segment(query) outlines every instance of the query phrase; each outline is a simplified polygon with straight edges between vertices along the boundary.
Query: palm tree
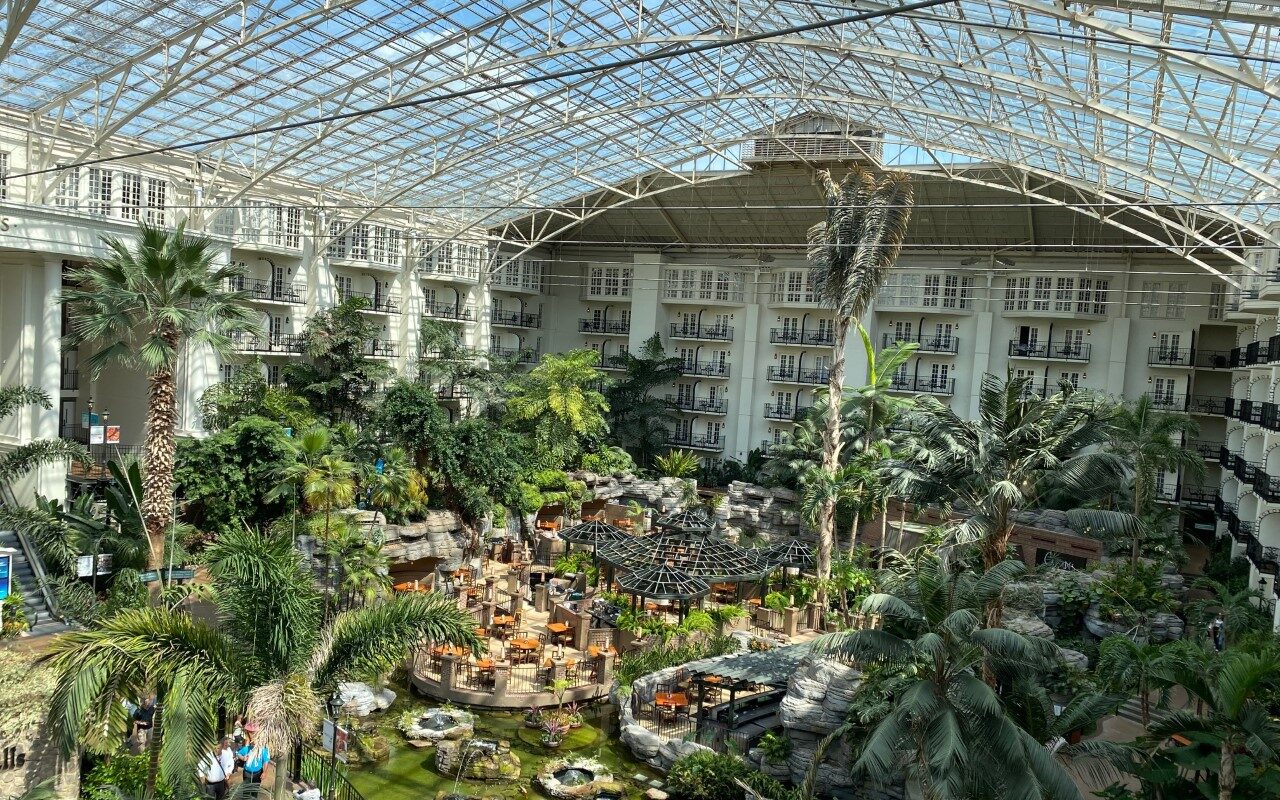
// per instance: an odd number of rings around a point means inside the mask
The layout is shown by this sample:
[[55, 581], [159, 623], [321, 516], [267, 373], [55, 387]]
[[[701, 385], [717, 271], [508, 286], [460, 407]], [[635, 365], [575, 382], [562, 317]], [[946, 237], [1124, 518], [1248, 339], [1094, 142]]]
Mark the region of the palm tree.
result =
[[218, 251], [208, 238], [187, 236], [182, 223], [173, 231], [141, 224], [133, 247], [111, 236], [103, 239], [111, 255], [70, 271], [61, 300], [68, 306], [74, 344], [91, 344], [96, 349], [84, 363], [95, 375], [111, 362], [146, 372], [148, 388], [142, 509], [146, 530], [151, 543], [152, 568], [160, 569], [166, 532], [171, 516], [178, 397], [175, 373], [181, 354], [189, 343], [209, 346], [217, 356], [230, 356], [232, 348], [231, 334], [253, 330], [246, 292], [229, 289], [230, 280], [243, 275], [244, 267], [231, 261], [225, 266], [214, 266]]
[[95, 628], [67, 632], [50, 647], [50, 658], [59, 675], [49, 714], [50, 727], [68, 754], [83, 746], [103, 753], [114, 750], [125, 722], [122, 703], [153, 692], [160, 698], [152, 740], [153, 768], [147, 781], [150, 794], [158, 777], [175, 788], [188, 782], [198, 759], [215, 738], [217, 708], [248, 708], [280, 765], [288, 763], [287, 752], [296, 738], [312, 733], [321, 715], [322, 704], [343, 680], [375, 680], [397, 666], [423, 640], [475, 646], [474, 618], [441, 595], [415, 593], [340, 614], [324, 625], [322, 598], [290, 539], [246, 530], [224, 533], [205, 551], [218, 618], [215, 625], [164, 607], [125, 610]]
[[381, 471], [374, 465], [362, 468], [361, 482], [368, 491], [371, 505], [385, 514], [394, 510], [399, 514], [402, 507], [422, 507], [427, 503], [427, 478], [414, 467], [406, 451], [399, 447], [391, 447], [383, 454]]
[[1244, 634], [1267, 631], [1272, 627], [1272, 616], [1264, 610], [1261, 593], [1249, 586], [1234, 592], [1227, 584], [1202, 576], [1193, 582], [1192, 587], [1206, 591], [1211, 595], [1206, 598], [1202, 597], [1188, 602], [1186, 609], [1188, 624], [1197, 627], [1204, 634], [1211, 619], [1217, 614], [1222, 616], [1228, 641], [1234, 641]]
[[1007, 714], [1002, 697], [979, 676], [988, 666], [1010, 676], [1045, 665], [1053, 645], [1001, 628], [983, 628], [983, 608], [1026, 570], [1019, 562], [1005, 561], [979, 575], [955, 568], [936, 553], [922, 554], [914, 573], [889, 585], [890, 594], [872, 594], [863, 601], [862, 612], [883, 617], [883, 627], [830, 634], [816, 641], [815, 650], [902, 673], [905, 682], [895, 693], [891, 708], [862, 741], [853, 773], [881, 786], [905, 777], [918, 783], [927, 800], [966, 797], [1025, 797], [1079, 800], [1079, 790], [1043, 744]]
[[1149, 728], [1152, 741], [1164, 742], [1174, 735], [1204, 735], [1219, 741], [1218, 800], [1232, 800], [1237, 781], [1236, 760], [1237, 753], [1246, 753], [1257, 767], [1280, 765], [1280, 723], [1270, 716], [1267, 700], [1273, 695], [1280, 672], [1280, 656], [1273, 648], [1254, 653], [1235, 650], [1219, 654], [1182, 641], [1172, 648], [1166, 669], [1168, 679], [1182, 687], [1200, 710], [1181, 709], [1173, 711]]
[[621, 377], [606, 386], [604, 392], [609, 408], [607, 419], [611, 440], [628, 451], [640, 467], [649, 467], [655, 457], [667, 449], [668, 427], [676, 418], [671, 403], [653, 393], [656, 388], [670, 384], [681, 374], [682, 359], [666, 355], [659, 335], [655, 333], [635, 352], [620, 353], [609, 357], [608, 364], [622, 371]]
[[570, 463], [580, 450], [580, 442], [583, 438], [602, 435], [607, 429], [604, 417], [610, 406], [595, 386], [602, 380], [595, 369], [600, 355], [592, 349], [584, 348], [561, 354], [545, 356], [524, 380], [508, 384], [507, 412], [514, 420], [529, 425], [535, 438], [559, 463], [551, 465], [558, 468]]
[[419, 380], [432, 385], [463, 390], [475, 408], [482, 410], [500, 402], [503, 388], [518, 372], [515, 360], [496, 358], [491, 354], [463, 345], [461, 325], [435, 320], [424, 320], [419, 338], [421, 357], [418, 367]]
[[[57, 517], [41, 506], [27, 506], [20, 504], [13, 487], [16, 481], [43, 465], [64, 464], [70, 458], [87, 464], [88, 454], [83, 445], [63, 439], [40, 439], [8, 449], [0, 457], [0, 528], [14, 530], [40, 538], [44, 532], [57, 525]], [[25, 406], [33, 405], [47, 411], [52, 409], [50, 398], [41, 388], [15, 386], [0, 388], [0, 421], [5, 419]]]
[[[978, 415], [972, 420], [962, 418], [934, 398], [921, 398], [912, 419], [911, 451], [895, 466], [900, 481], [910, 484], [915, 493], [964, 507], [969, 515], [951, 528], [957, 541], [978, 541], [986, 570], [1004, 562], [1017, 515], [1038, 502], [1047, 492], [1064, 490], [1076, 496], [1088, 496], [1099, 486], [1111, 486], [1120, 469], [1114, 455], [1095, 449], [1108, 440], [1107, 406], [1065, 383], [1059, 392], [1044, 398], [1029, 392], [1029, 378], [984, 376], [980, 389]], [[987, 612], [987, 627], [999, 627], [1002, 615], [1001, 597], [993, 596]]]
[[[835, 398], [842, 398], [845, 367], [845, 350], [849, 329], [862, 317], [897, 257], [905, 237], [914, 194], [906, 173], [888, 173], [878, 181], [868, 172], [855, 168], [837, 185], [826, 170], [818, 174], [824, 185], [828, 219], [808, 231], [808, 259], [816, 295], [835, 310], [835, 332], [832, 362], [829, 370], [827, 422], [823, 440], [823, 470], [833, 477], [839, 468], [842, 443], [840, 403]], [[825, 500], [818, 521], [819, 543], [816, 570], [819, 581], [826, 581], [830, 576], [835, 524], [835, 497]]]
[[[1183, 448], [1183, 439], [1198, 435], [1199, 425], [1188, 416], [1156, 410], [1152, 396], [1144, 394], [1135, 401], [1121, 405], [1113, 417], [1108, 450], [1121, 459], [1132, 484], [1132, 513], [1139, 518], [1148, 517], [1154, 505], [1157, 476], [1167, 472], [1182, 472], [1200, 479], [1204, 473], [1203, 460], [1197, 453]], [[1136, 566], [1141, 554], [1142, 537], [1136, 534], [1131, 541], [1131, 564]]]
[[356, 486], [356, 468], [334, 444], [329, 429], [317, 426], [306, 432], [298, 440], [290, 440], [295, 460], [282, 468], [278, 476], [279, 482], [267, 499], [299, 492], [308, 509], [314, 512], [323, 512], [325, 538], [330, 535], [332, 512], [336, 509], [347, 508], [354, 502]]
[[1150, 726], [1151, 692], [1156, 691], [1160, 692], [1158, 705], [1163, 706], [1168, 702], [1169, 684], [1164, 678], [1166, 671], [1166, 653], [1164, 644], [1150, 643], [1138, 643], [1126, 636], [1110, 636], [1101, 642], [1096, 670], [1098, 680], [1110, 691], [1139, 696], [1140, 719], [1144, 729]]

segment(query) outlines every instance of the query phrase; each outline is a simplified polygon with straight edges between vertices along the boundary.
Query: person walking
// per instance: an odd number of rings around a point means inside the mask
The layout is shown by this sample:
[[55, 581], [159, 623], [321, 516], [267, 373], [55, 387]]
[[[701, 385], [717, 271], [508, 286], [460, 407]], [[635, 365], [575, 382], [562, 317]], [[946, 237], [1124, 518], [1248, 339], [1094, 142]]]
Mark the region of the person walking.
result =
[[141, 705], [136, 708], [131, 715], [132, 729], [131, 741], [135, 742], [140, 750], [146, 748], [154, 722], [154, 718], [156, 707], [156, 699], [152, 695], [143, 699]]
[[270, 752], [266, 744], [258, 741], [258, 727], [256, 723], [250, 722], [245, 727], [245, 732], [248, 738], [246, 744], [239, 750], [237, 754], [243, 766], [243, 782], [256, 784], [262, 782], [262, 773], [270, 759]]
[[1220, 612], [1210, 626], [1210, 633], [1214, 648], [1219, 652], [1223, 651], [1225, 647], [1225, 622]]
[[216, 800], [223, 800], [228, 791], [228, 780], [234, 771], [235, 767], [235, 759], [231, 744], [231, 737], [224, 737], [213, 745], [200, 764], [199, 774], [204, 782], [206, 794]]

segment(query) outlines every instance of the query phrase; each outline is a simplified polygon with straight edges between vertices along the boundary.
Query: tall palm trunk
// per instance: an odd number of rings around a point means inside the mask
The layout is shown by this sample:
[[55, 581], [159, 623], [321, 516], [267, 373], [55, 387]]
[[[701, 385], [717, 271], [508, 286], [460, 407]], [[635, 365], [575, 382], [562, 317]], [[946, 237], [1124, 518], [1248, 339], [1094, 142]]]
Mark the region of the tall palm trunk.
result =
[[[841, 446], [840, 426], [841, 422], [841, 404], [845, 366], [845, 350], [851, 319], [838, 319], [835, 327], [834, 348], [832, 363], [829, 370], [827, 418], [823, 436], [823, 453], [822, 468], [828, 476], [834, 478], [838, 471]], [[818, 536], [818, 548], [816, 568], [818, 583], [817, 603], [825, 608], [827, 601], [827, 585], [830, 579], [835, 528], [836, 499], [832, 496], [824, 499], [820, 510]]]
[[155, 796], [164, 731], [164, 711], [165, 693], [162, 687], [157, 693], [150, 734], [148, 738], [148, 765], [144, 788], [144, 799], [149, 800]]
[[[1145, 499], [1141, 477], [1135, 480], [1134, 499], [1134, 514], [1137, 519], [1141, 519], [1141, 511]], [[1131, 567], [1136, 569], [1141, 555], [1141, 537], [1140, 532], [1136, 530], [1132, 538], [1130, 559]]]
[[1235, 743], [1233, 737], [1224, 736], [1220, 746], [1220, 761], [1219, 790], [1218, 794], [1219, 800], [1232, 800], [1234, 789], [1236, 784], [1235, 753]]
[[[176, 385], [173, 371], [167, 367], [151, 373], [148, 380], [148, 394], [149, 404], [145, 425], [145, 443], [142, 508], [143, 520], [150, 546], [149, 569], [158, 570], [163, 567], [167, 528], [171, 522], [175, 451], [175, 434], [177, 419]], [[160, 581], [150, 584], [153, 605], [157, 601]]]
[[851, 560], [855, 557], [858, 541], [859, 526], [860, 520], [861, 501], [855, 504], [853, 514], [853, 518], [850, 531], [850, 537], [848, 551], [848, 555]]

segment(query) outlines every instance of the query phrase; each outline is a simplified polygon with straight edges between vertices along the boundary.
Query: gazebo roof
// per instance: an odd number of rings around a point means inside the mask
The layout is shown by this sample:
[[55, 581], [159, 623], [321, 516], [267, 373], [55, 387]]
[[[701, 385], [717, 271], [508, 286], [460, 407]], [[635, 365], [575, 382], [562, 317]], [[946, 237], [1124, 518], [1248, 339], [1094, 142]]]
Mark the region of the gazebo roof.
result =
[[711, 582], [739, 582], [761, 579], [772, 567], [761, 558], [757, 551], [739, 546], [719, 537], [699, 534], [677, 533], [659, 533], [629, 539], [602, 546], [597, 552], [597, 559], [628, 571], [637, 571], [650, 566], [665, 565], [689, 575]]
[[749, 684], [776, 687], [786, 686], [790, 677], [810, 654], [811, 642], [776, 647], [762, 651], [749, 651], [687, 663], [683, 668], [688, 672], [701, 678], [711, 676], [737, 684]]
[[715, 522], [709, 518], [703, 510], [686, 508], [675, 513], [661, 517], [654, 524], [669, 531], [688, 532], [703, 532], [708, 533], [715, 529]]
[[619, 586], [624, 592], [650, 599], [667, 600], [688, 600], [704, 596], [710, 592], [710, 584], [701, 578], [692, 576], [665, 564], [659, 564], [630, 572], [618, 579]]
[[562, 539], [573, 544], [588, 545], [600, 545], [632, 538], [628, 533], [613, 525], [600, 521], [589, 521], [563, 529], [559, 534]]
[[781, 542], [767, 549], [764, 556], [765, 562], [775, 566], [805, 568], [813, 566], [816, 560], [815, 555], [811, 547], [805, 543], [795, 539], [785, 542]]

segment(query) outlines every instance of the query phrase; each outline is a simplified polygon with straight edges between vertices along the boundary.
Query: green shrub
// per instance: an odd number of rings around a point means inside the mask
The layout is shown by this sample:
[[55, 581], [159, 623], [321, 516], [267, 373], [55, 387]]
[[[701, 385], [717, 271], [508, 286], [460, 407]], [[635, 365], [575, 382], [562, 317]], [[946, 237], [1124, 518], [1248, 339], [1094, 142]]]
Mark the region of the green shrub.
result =
[[736, 756], [706, 751], [700, 751], [682, 757], [675, 762], [668, 774], [666, 789], [671, 796], [687, 800], [743, 800], [745, 792], [735, 781], [740, 781], [762, 796], [775, 800], [798, 800], [798, 792], [785, 787], [776, 780], [755, 769]]
[[1135, 567], [1125, 563], [1115, 567], [1111, 575], [1095, 583], [1093, 592], [1099, 604], [1099, 615], [1105, 620], [1133, 623], [1137, 621], [1136, 617], [1173, 610], [1175, 603], [1174, 598], [1161, 582], [1162, 572], [1158, 565], [1141, 563]]
[[16, 578], [11, 578], [10, 592], [0, 605], [0, 611], [3, 617], [3, 624], [0, 628], [0, 638], [16, 636], [29, 629], [29, 622], [27, 618], [24, 603], [24, 596]]
[[587, 453], [582, 457], [580, 466], [583, 470], [603, 475], [609, 475], [624, 472], [635, 472], [637, 468], [631, 456], [624, 449], [617, 447], [607, 447], [597, 452]]
[[785, 735], [774, 731], [769, 731], [759, 740], [758, 745], [766, 761], [775, 764], [780, 764], [786, 761], [792, 751], [792, 740]]
[[623, 654], [619, 661], [614, 674], [621, 687], [629, 687], [634, 680], [654, 672], [673, 666], [702, 659], [736, 652], [739, 648], [738, 642], [731, 637], [713, 637], [690, 644], [675, 646], [663, 646]]
[[1064, 632], [1079, 631], [1083, 617], [1094, 598], [1092, 592], [1073, 573], [1061, 573], [1054, 581], [1053, 585], [1060, 597], [1058, 605], [1060, 619], [1058, 630]]
[[664, 477], [687, 478], [698, 474], [699, 460], [692, 452], [679, 450], [671, 450], [665, 455], [655, 456], [654, 461], [654, 467], [660, 476]]
[[[145, 787], [149, 757], [143, 753], [142, 755], [117, 755], [106, 761], [98, 763], [86, 774], [81, 783], [81, 797], [85, 800], [119, 800], [122, 795], [126, 797], [143, 797]], [[172, 800], [175, 794], [172, 789], [157, 782], [155, 800]]]

